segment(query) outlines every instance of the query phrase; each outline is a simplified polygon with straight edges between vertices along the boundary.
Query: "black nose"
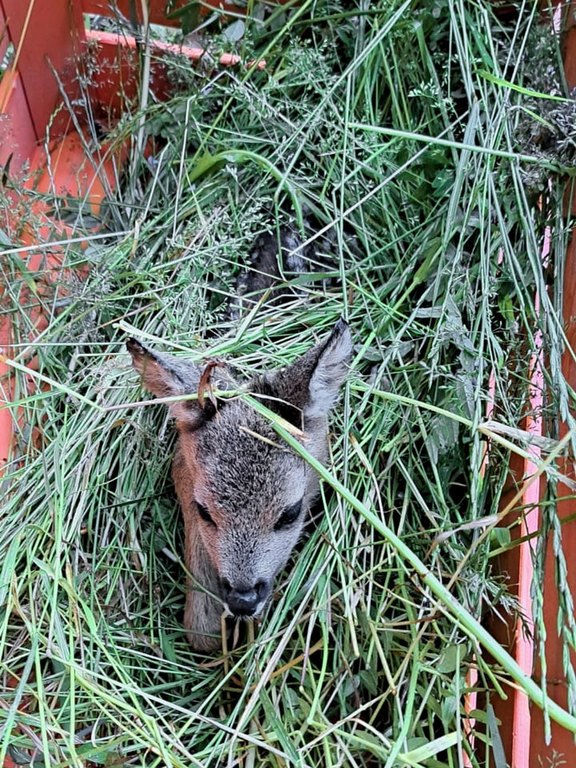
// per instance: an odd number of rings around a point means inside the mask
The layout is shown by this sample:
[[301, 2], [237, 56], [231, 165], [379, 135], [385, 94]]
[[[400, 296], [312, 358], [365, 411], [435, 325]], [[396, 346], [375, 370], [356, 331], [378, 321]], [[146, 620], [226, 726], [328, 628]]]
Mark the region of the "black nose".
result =
[[249, 616], [253, 615], [259, 602], [256, 590], [243, 591], [235, 590], [228, 595], [227, 603], [230, 610], [235, 616]]
[[222, 584], [223, 597], [230, 611], [236, 616], [253, 616], [257, 608], [262, 601], [266, 591], [266, 586], [264, 582], [258, 582], [254, 585], [248, 586], [244, 584], [231, 585], [227, 580], [223, 579]]

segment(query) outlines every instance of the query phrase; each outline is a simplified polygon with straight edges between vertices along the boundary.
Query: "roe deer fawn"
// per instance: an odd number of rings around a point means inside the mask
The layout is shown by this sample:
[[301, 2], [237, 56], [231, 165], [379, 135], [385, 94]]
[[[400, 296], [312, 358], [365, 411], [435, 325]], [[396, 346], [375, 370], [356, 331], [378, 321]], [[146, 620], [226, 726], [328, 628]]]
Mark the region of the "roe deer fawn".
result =
[[[318, 479], [313, 469], [278, 439], [269, 422], [241, 398], [204, 401], [200, 395], [198, 400], [182, 400], [169, 404], [179, 435], [172, 470], [175, 486], [183, 514], [185, 530], [185, 563], [189, 572], [184, 621], [188, 639], [194, 649], [204, 651], [219, 648], [221, 639], [221, 618], [224, 608], [235, 617], [256, 617], [261, 613], [271, 595], [274, 578], [286, 564], [300, 536], [311, 504], [318, 492]], [[327, 457], [327, 417], [338, 396], [353, 346], [348, 324], [339, 319], [329, 336], [287, 367], [258, 376], [248, 383], [248, 391], [265, 399], [264, 404], [303, 431], [308, 451], [321, 462]], [[151, 350], [132, 339], [127, 344], [135, 368], [140, 372], [144, 387], [158, 397], [200, 394], [203, 366]], [[229, 370], [218, 367], [212, 381], [219, 390], [239, 388]]]

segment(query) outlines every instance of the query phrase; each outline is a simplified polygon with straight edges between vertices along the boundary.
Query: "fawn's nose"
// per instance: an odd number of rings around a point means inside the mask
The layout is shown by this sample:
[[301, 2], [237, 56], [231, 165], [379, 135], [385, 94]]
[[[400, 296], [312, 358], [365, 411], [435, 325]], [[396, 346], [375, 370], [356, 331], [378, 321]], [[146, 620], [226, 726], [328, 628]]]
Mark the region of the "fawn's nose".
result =
[[246, 617], [253, 616], [261, 606], [266, 593], [266, 586], [265, 582], [258, 582], [250, 586], [243, 584], [232, 585], [225, 578], [222, 582], [223, 597], [229, 609], [232, 614], [239, 617], [244, 616]]

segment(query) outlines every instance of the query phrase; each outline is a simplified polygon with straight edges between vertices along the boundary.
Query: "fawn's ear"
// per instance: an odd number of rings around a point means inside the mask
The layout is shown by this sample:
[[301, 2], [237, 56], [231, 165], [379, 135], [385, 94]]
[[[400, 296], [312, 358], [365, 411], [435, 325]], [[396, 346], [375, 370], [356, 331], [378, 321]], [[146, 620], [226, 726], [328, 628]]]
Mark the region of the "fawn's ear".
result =
[[347, 366], [351, 358], [353, 347], [352, 338], [349, 325], [341, 318], [336, 324], [328, 338], [313, 350], [316, 360], [308, 382], [308, 396], [303, 408], [305, 417], [313, 418], [327, 415], [338, 399], [339, 391], [347, 375]]
[[353, 348], [352, 338], [349, 325], [341, 318], [336, 324], [329, 336], [289, 366], [265, 377], [267, 394], [274, 396], [298, 409], [307, 418], [325, 417], [337, 400], [340, 388], [347, 374], [347, 365], [350, 360]]
[[[148, 348], [136, 340], [132, 338], [127, 341], [127, 348], [132, 358], [133, 366], [141, 375], [144, 388], [158, 397], [167, 397], [197, 393], [201, 374], [201, 368], [194, 364]], [[181, 401], [169, 405], [171, 411], [177, 420], [186, 420], [196, 406], [195, 401]]]

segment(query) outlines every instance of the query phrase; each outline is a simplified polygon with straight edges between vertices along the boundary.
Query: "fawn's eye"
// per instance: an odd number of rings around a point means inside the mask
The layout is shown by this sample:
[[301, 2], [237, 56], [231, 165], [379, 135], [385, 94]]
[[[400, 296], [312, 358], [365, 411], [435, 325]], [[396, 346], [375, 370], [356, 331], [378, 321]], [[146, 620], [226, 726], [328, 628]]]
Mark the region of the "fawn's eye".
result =
[[212, 518], [206, 507], [197, 502], [196, 503], [198, 513], [201, 519], [214, 527], [217, 527], [216, 524]]
[[302, 500], [284, 510], [283, 512], [274, 525], [274, 530], [276, 531], [288, 528], [294, 524], [300, 516], [302, 507]]

